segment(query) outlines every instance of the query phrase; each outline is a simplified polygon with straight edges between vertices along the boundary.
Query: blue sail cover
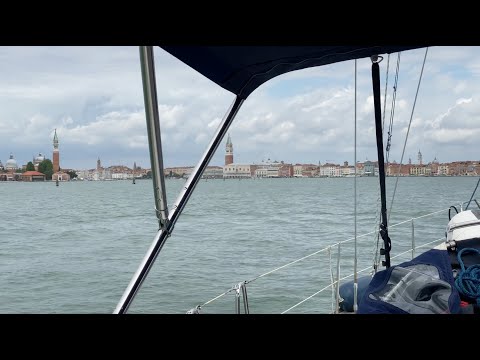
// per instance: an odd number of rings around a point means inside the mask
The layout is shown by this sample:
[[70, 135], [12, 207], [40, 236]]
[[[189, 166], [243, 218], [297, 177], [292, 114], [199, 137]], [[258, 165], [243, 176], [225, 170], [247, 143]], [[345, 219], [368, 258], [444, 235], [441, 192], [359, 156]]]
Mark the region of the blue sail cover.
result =
[[402, 263], [379, 272], [374, 276], [369, 286], [360, 300], [357, 313], [362, 314], [375, 314], [394, 313], [403, 314], [407, 313], [414, 314], [447, 314], [460, 312], [460, 296], [454, 285], [454, 280], [448, 252], [444, 250], [431, 249], [410, 261]]
[[166, 51], [220, 86], [245, 100], [254, 90], [267, 81], [277, 76], [292, 71], [312, 67], [325, 65], [343, 61], [402, 51], [420, 47], [417, 46], [302, 46], [185, 46], [160, 46]]

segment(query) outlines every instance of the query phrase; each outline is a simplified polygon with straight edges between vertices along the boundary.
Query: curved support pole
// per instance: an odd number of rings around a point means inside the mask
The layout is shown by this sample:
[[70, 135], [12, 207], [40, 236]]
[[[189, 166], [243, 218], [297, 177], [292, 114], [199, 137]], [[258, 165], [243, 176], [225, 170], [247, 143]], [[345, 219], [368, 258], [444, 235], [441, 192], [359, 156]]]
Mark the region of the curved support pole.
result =
[[166, 223], [165, 227], [158, 231], [152, 243], [140, 265], [130, 282], [115, 310], [114, 314], [125, 314], [141, 286], [166, 240], [170, 235], [178, 218], [189, 199], [195, 187], [201, 178], [204, 171], [219, 145], [235, 117], [244, 100], [236, 97], [229, 110], [217, 129], [212, 140], [206, 150], [189, 177], [184, 187], [173, 206]]
[[153, 48], [150, 46], [140, 46], [140, 56], [142, 77], [144, 98], [148, 139], [149, 143], [151, 166], [155, 200], [156, 215], [159, 221], [159, 228], [165, 227], [168, 217], [168, 211], [165, 184], [162, 147], [161, 142], [160, 123], [157, 98], [155, 69], [153, 53]]

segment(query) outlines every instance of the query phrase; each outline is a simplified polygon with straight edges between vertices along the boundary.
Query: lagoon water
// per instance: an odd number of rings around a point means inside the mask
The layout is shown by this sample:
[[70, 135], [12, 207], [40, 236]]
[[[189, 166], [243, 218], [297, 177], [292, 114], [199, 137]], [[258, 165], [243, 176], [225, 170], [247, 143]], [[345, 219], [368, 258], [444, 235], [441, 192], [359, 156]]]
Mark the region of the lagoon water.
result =
[[[153, 188], [151, 180], [138, 180], [135, 185], [128, 181], [87, 182], [43, 183], [0, 182], [0, 313], [112, 313], [153, 239], [158, 226], [154, 211]], [[354, 178], [307, 178], [301, 179], [219, 180], [201, 180], [128, 312], [130, 313], [176, 313], [180, 314], [217, 296], [242, 281], [250, 279], [354, 235]], [[449, 206], [469, 200], [478, 178], [474, 177], [421, 177], [399, 179], [389, 224], [393, 224], [439, 210], [445, 210], [433, 216], [414, 221], [416, 246], [444, 238]], [[247, 284], [250, 313], [281, 313], [326, 286], [330, 280], [330, 267], [336, 272], [336, 246], [330, 255], [325, 251]], [[377, 178], [357, 178], [357, 235], [377, 229], [380, 205]], [[331, 311], [331, 293], [330, 289], [291, 309], [288, 313], [327, 313]], [[412, 224], [408, 223], [390, 229], [393, 256], [408, 250], [412, 241]], [[376, 241], [374, 234], [358, 239], [359, 269], [371, 267]], [[235, 293], [231, 292], [201, 309], [205, 313], [234, 313]], [[353, 241], [342, 245], [341, 276], [351, 274], [353, 263]], [[172, 205], [186, 180], [167, 180], [168, 203]], [[387, 178], [387, 204], [389, 208], [395, 182], [395, 178]], [[404, 261], [412, 257], [409, 252], [394, 260]]]

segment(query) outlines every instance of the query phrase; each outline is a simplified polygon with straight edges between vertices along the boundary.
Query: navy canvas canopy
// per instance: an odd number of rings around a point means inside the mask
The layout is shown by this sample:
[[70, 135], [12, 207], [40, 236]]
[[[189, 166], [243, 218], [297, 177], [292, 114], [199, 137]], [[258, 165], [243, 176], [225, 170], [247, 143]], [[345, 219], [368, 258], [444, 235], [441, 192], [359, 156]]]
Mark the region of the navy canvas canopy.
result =
[[411, 260], [389, 268], [376, 273], [360, 300], [358, 306], [358, 314], [384, 314], [388, 313], [399, 314], [409, 313], [418, 314], [460, 313], [460, 296], [456, 288], [449, 256], [447, 250], [431, 249]]
[[257, 88], [265, 82], [277, 76], [292, 71], [312, 67], [325, 65], [343, 61], [402, 51], [419, 47], [417, 46], [200, 46], [160, 46], [165, 50], [209, 79], [225, 89], [245, 99]]

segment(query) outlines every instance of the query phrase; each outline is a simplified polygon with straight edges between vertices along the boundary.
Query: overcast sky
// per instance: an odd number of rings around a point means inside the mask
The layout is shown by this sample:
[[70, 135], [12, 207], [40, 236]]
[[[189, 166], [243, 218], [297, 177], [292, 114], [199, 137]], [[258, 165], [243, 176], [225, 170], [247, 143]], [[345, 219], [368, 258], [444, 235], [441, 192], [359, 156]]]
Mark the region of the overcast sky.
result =
[[[61, 167], [81, 169], [95, 167], [98, 156], [104, 166], [121, 164], [132, 167], [134, 162], [143, 167], [150, 167], [139, 61], [138, 47], [0, 47], [0, 159], [4, 164], [12, 152], [20, 165], [25, 164], [41, 151], [51, 160], [53, 132], [56, 127], [59, 141]], [[251, 94], [242, 107], [230, 130], [234, 151], [234, 161], [240, 163], [257, 163], [267, 159], [296, 163], [354, 162], [354, 61], [348, 61], [318, 68], [295, 71], [276, 78], [264, 84]], [[406, 150], [404, 164], [410, 156], [417, 163], [417, 151], [422, 150], [424, 163], [436, 158], [441, 162], [461, 160], [480, 160], [477, 146], [480, 133], [480, 47], [433, 47], [429, 50]], [[165, 166], [195, 165], [233, 99], [233, 95], [196, 72], [161, 49], [155, 48], [156, 72]], [[412, 109], [425, 49], [401, 53], [390, 159], [399, 162]], [[376, 160], [375, 133], [371, 78], [371, 60], [363, 59], [357, 61], [358, 72], [357, 83], [357, 161]], [[386, 125], [389, 121], [397, 54], [391, 54], [386, 114]], [[210, 165], [223, 165], [225, 139], [212, 160]], [[380, 64], [382, 97], [385, 90], [386, 56]]]

